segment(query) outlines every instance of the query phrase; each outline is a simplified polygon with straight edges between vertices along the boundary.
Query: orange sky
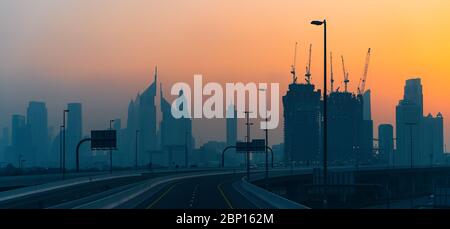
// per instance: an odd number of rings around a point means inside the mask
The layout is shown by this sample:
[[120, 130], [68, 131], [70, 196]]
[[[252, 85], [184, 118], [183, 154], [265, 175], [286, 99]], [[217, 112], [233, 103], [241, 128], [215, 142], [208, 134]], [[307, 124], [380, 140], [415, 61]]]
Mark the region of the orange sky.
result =
[[[424, 112], [435, 114], [439, 111], [443, 112], [446, 128], [450, 129], [450, 106], [446, 105], [450, 98], [450, 80], [448, 76], [450, 72], [450, 1], [428, 0], [391, 1], [387, 0], [368, 1], [348, 0], [308, 1], [294, 0], [290, 1], [260, 0], [255, 1], [173, 0], [150, 1], [144, 0], [93, 0], [67, 1], [45, 0], [39, 1], [7, 0], [0, 3], [0, 33], [9, 43], [3, 47], [9, 55], [0, 57], [3, 62], [0, 66], [2, 84], [7, 86], [7, 81], [18, 81], [13, 85], [23, 85], [29, 79], [52, 83], [54, 88], [78, 88], [90, 82], [91, 86], [82, 90], [87, 96], [78, 98], [73, 90], [74, 99], [95, 103], [94, 95], [107, 93], [106, 86], [116, 92], [108, 97], [118, 102], [108, 108], [118, 116], [125, 117], [127, 101], [150, 82], [154, 64], [159, 66], [162, 81], [168, 93], [168, 86], [177, 81], [191, 81], [193, 73], [202, 73], [207, 81], [232, 82], [241, 81], [278, 82], [283, 95], [290, 81], [289, 68], [292, 62], [294, 42], [299, 41], [298, 72], [303, 73], [306, 62], [309, 43], [313, 43], [313, 59], [312, 66], [313, 82], [321, 87], [322, 71], [322, 29], [309, 25], [309, 20], [326, 18], [328, 22], [329, 46], [335, 55], [334, 68], [337, 85], [342, 81], [342, 69], [338, 58], [343, 53], [350, 76], [350, 88], [355, 91], [362, 71], [367, 48], [372, 48], [372, 55], [367, 86], [372, 92], [372, 108], [375, 124], [395, 122], [395, 106], [402, 95], [405, 78], [421, 77], [424, 88]], [[54, 94], [38, 90], [35, 94], [24, 97], [23, 101], [34, 99], [51, 100]], [[87, 104], [86, 110], [99, 113], [100, 107]], [[445, 137], [449, 144], [450, 137]]]

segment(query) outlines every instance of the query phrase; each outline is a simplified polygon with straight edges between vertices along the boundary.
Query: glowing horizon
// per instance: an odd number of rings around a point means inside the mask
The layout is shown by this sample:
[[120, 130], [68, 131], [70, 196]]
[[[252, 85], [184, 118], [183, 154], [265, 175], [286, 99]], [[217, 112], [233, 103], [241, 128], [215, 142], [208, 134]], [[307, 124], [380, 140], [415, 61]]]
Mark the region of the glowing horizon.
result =
[[[329, 49], [335, 57], [333, 63], [336, 87], [341, 85], [342, 77], [341, 54], [345, 56], [346, 66], [350, 74], [350, 89], [355, 92], [363, 71], [365, 54], [368, 48], [373, 48], [366, 89], [372, 90], [372, 113], [375, 131], [380, 123], [391, 123], [395, 128], [395, 107], [403, 95], [403, 87], [406, 79], [418, 77], [422, 79], [424, 99], [424, 115], [442, 113], [444, 117], [445, 130], [450, 129], [450, 107], [446, 103], [450, 98], [450, 80], [447, 76], [450, 72], [450, 60], [447, 56], [450, 51], [450, 14], [450, 2], [436, 0], [424, 1], [335, 1], [331, 0], [317, 1], [184, 1], [176, 0], [152, 1], [132, 0], [128, 1], [112, 0], [79, 1], [73, 0], [59, 1], [45, 0], [34, 2], [10, 0], [0, 2], [0, 49], [0, 105], [5, 108], [0, 117], [0, 127], [9, 125], [11, 113], [24, 113], [29, 100], [42, 100], [47, 102], [50, 120], [59, 120], [60, 111], [64, 104], [75, 100], [83, 102], [84, 112], [91, 116], [85, 119], [85, 127], [107, 126], [100, 123], [102, 111], [110, 112], [111, 116], [125, 118], [128, 101], [145, 88], [153, 79], [153, 65], [158, 65], [165, 95], [169, 95], [171, 84], [180, 81], [190, 82], [193, 74], [202, 73], [206, 81], [227, 82], [280, 82], [280, 96], [284, 95], [291, 78], [289, 68], [292, 63], [295, 42], [299, 42], [297, 62], [298, 82], [302, 82], [309, 44], [313, 43], [312, 82], [321, 89], [323, 60], [322, 45], [322, 29], [308, 24], [312, 20], [326, 18], [328, 23]], [[446, 143], [450, 143], [450, 137], [445, 135]], [[282, 135], [278, 133], [277, 142], [281, 141]], [[201, 142], [211, 139], [203, 136]]]

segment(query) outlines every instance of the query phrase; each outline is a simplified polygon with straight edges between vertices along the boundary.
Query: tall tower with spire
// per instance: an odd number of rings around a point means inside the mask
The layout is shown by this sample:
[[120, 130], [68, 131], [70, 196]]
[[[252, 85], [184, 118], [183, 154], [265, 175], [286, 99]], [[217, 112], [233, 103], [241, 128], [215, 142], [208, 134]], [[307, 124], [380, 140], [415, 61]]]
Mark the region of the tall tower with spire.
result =
[[157, 88], [157, 67], [155, 67], [154, 77], [154, 81], [142, 94], [138, 94], [135, 100], [130, 101], [128, 112], [127, 130], [128, 134], [129, 150], [134, 149], [130, 152], [135, 152], [135, 135], [137, 130], [139, 131], [138, 138], [138, 166], [143, 166], [148, 164], [148, 152], [157, 149], [156, 118], [156, 109], [155, 100]]

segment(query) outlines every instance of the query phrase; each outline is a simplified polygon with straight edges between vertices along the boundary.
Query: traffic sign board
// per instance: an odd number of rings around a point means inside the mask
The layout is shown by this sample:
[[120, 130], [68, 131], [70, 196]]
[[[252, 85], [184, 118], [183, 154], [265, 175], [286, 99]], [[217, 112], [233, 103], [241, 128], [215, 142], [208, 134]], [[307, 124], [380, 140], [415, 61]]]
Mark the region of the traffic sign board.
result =
[[111, 150], [116, 149], [117, 145], [116, 130], [92, 130], [91, 133], [91, 149], [94, 150]]

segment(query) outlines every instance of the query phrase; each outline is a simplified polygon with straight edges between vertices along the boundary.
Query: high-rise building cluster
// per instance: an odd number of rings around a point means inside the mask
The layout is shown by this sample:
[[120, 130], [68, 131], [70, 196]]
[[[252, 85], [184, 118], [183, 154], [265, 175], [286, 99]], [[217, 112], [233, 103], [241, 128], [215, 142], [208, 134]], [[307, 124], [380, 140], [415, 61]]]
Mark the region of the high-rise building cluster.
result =
[[[327, 95], [328, 115], [327, 113], [328, 128], [327, 132], [328, 144], [328, 160], [332, 165], [347, 164], [366, 164], [371, 161], [372, 147], [372, 122], [370, 112], [370, 94], [359, 95], [355, 95], [349, 92], [345, 92], [333, 91]], [[284, 142], [285, 162], [300, 165], [313, 165], [322, 162], [323, 139], [323, 101], [321, 97], [321, 90], [315, 90], [315, 85], [308, 83], [298, 83], [294, 82], [289, 85], [289, 90], [283, 98], [284, 114]]]
[[[164, 98], [161, 84], [160, 89], [160, 105], [162, 116], [161, 123], [157, 122], [157, 70], [155, 70], [154, 81], [144, 92], [138, 94], [136, 98], [129, 103], [128, 110], [127, 127], [122, 127], [121, 119], [114, 119], [112, 129], [116, 130], [117, 138], [117, 149], [113, 153], [113, 165], [119, 167], [147, 166], [184, 167], [192, 156], [195, 143], [192, 133], [192, 120], [187, 118], [175, 119], [171, 114], [171, 104]], [[28, 106], [26, 116], [18, 114], [13, 115], [11, 121], [11, 131], [4, 127], [0, 140], [0, 162], [19, 168], [57, 168], [62, 167], [63, 161], [62, 149], [64, 144], [66, 149], [65, 160], [65, 167], [70, 170], [75, 168], [76, 160], [76, 147], [83, 138], [89, 137], [83, 130], [83, 112], [81, 103], [68, 103], [65, 114], [65, 126], [61, 125], [55, 136], [52, 136], [52, 128], [48, 128], [48, 116], [45, 102], [31, 101]], [[109, 167], [107, 152], [90, 150], [89, 144], [84, 144], [80, 149], [80, 165], [81, 169], [94, 168], [103, 169]]]
[[[407, 80], [404, 89], [404, 95], [396, 107], [396, 125], [382, 124], [378, 125], [378, 136], [374, 139], [371, 109], [371, 90], [354, 92], [335, 90], [327, 93], [327, 130], [328, 164], [333, 165], [351, 165], [382, 164], [394, 166], [421, 166], [441, 164], [445, 162], [443, 117], [441, 113], [424, 115], [423, 106], [423, 96], [421, 80], [417, 78]], [[171, 113], [172, 105], [164, 98], [162, 84], [159, 87], [159, 105], [158, 101], [158, 72], [155, 68], [154, 81], [128, 105], [128, 115], [125, 128], [120, 119], [114, 119], [111, 128], [117, 131], [117, 149], [113, 153], [113, 165], [117, 167], [174, 167], [197, 166], [216, 166], [220, 163], [222, 150], [228, 146], [234, 146], [238, 140], [238, 123], [236, 109], [232, 104], [227, 105], [226, 138], [225, 142], [211, 141], [196, 149], [192, 129], [192, 120], [188, 118], [175, 119]], [[70, 170], [75, 168], [77, 144], [89, 135], [83, 129], [83, 111], [81, 103], [68, 103], [64, 113], [65, 126], [59, 126], [56, 132], [48, 126], [48, 115], [46, 103], [38, 101], [30, 101], [25, 115], [17, 114], [12, 115], [10, 128], [3, 128], [0, 137], [0, 167], [9, 164], [17, 168], [58, 168], [63, 166], [63, 144], [66, 148], [65, 167]], [[311, 166], [320, 164], [323, 158], [324, 134], [324, 101], [320, 90], [308, 81], [304, 83], [298, 83], [295, 79], [282, 99], [284, 110], [284, 142], [274, 147], [276, 162], [284, 152], [283, 160], [286, 164]], [[91, 151], [89, 145], [85, 144], [81, 147], [80, 158], [80, 168], [85, 169], [97, 168], [104, 169], [109, 167], [108, 153], [101, 151]], [[225, 156], [226, 166], [239, 166], [245, 162], [245, 157], [232, 149]], [[179, 92], [178, 98], [184, 97], [183, 90]], [[254, 157], [254, 162], [258, 161], [259, 155]], [[188, 108], [180, 105], [179, 110]]]
[[444, 162], [444, 141], [443, 118], [441, 113], [436, 114], [436, 116], [429, 114], [426, 116], [423, 115], [423, 96], [421, 78], [407, 79], [404, 89], [404, 97], [399, 102], [396, 108], [396, 151], [393, 156], [391, 162], [393, 165], [406, 166], [419, 166], [439, 164]]
[[[328, 113], [327, 117], [328, 125], [327, 129], [328, 163], [335, 165], [353, 164], [358, 165], [371, 164], [375, 163], [396, 166], [421, 166], [441, 164], [445, 162], [443, 117], [441, 113], [434, 115], [423, 116], [423, 98], [421, 80], [417, 78], [407, 80], [404, 89], [404, 96], [396, 108], [396, 125], [394, 137], [394, 127], [390, 124], [381, 124], [378, 128], [378, 138], [373, 138], [373, 123], [371, 119], [370, 90], [366, 91], [361, 94], [354, 94], [346, 91], [342, 92], [336, 91], [327, 94]], [[284, 144], [285, 162], [301, 165], [313, 165], [322, 162], [323, 136], [323, 101], [321, 97], [321, 90], [315, 90], [314, 84], [293, 82], [283, 99], [284, 111]]]

